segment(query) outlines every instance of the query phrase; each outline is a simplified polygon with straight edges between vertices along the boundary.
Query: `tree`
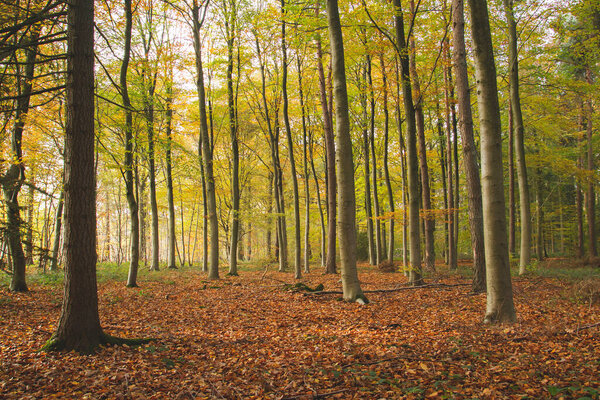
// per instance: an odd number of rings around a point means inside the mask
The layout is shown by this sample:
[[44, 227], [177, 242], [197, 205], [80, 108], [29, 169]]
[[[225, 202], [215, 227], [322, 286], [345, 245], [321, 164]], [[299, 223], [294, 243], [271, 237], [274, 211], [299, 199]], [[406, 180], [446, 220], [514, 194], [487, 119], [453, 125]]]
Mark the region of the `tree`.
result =
[[463, 149], [463, 163], [465, 171], [468, 195], [469, 224], [471, 235], [471, 244], [473, 255], [473, 261], [474, 273], [472, 290], [476, 293], [485, 291], [485, 264], [482, 203], [481, 184], [477, 159], [477, 151], [474, 139], [470, 92], [468, 78], [464, 32], [464, 5], [463, 0], [452, 0], [454, 63], [456, 71], [456, 86], [458, 98], [459, 120]]
[[477, 84], [477, 98], [479, 110], [482, 162], [482, 195], [487, 287], [487, 306], [484, 322], [489, 323], [516, 321], [516, 313], [514, 308], [507, 241], [502, 154], [501, 126], [496, 77], [496, 72], [487, 5], [487, 0], [469, 0], [473, 42], [475, 47], [475, 64]]
[[519, 274], [525, 273], [525, 269], [530, 262], [531, 258], [531, 222], [530, 199], [525, 156], [524, 137], [524, 130], [519, 89], [519, 68], [517, 42], [517, 33], [513, 7], [513, 0], [503, 0], [508, 25], [509, 37], [509, 52], [510, 72], [509, 81], [512, 116], [514, 131], [514, 147], [516, 151], [516, 157], [520, 204], [521, 237]]
[[337, 152], [336, 157], [339, 212], [338, 225], [343, 293], [344, 301], [368, 302], [361, 289], [356, 266], [356, 222], [354, 172], [348, 105], [343, 40], [337, 0], [327, 0], [327, 8], [334, 89], [336, 124], [336, 142]]

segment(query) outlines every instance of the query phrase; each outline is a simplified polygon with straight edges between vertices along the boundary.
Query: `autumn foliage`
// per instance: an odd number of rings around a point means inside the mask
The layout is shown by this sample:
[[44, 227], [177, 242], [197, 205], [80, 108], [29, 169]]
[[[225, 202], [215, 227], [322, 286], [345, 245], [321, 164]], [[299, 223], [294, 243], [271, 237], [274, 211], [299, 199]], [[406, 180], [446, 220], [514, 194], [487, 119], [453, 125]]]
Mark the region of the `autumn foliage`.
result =
[[[85, 356], [74, 353], [38, 352], [56, 328], [63, 293], [58, 284], [33, 284], [30, 293], [12, 294], [5, 288], [0, 293], [0, 397], [7, 399], [76, 398], [97, 399], [131, 399], [262, 398], [287, 399], [338, 398], [353, 399], [406, 398], [598, 398], [600, 383], [600, 356], [598, 316], [600, 303], [579, 298], [581, 284], [549, 277], [527, 276], [514, 279], [515, 298], [520, 320], [512, 326], [486, 326], [481, 323], [486, 296], [469, 294], [470, 282], [457, 275], [442, 274], [428, 281], [439, 284], [416, 289], [405, 285], [407, 280], [401, 273], [381, 273], [374, 267], [361, 266], [362, 290], [400, 289], [396, 291], [368, 293], [371, 304], [364, 306], [339, 301], [340, 294], [285, 290], [285, 283], [294, 284], [292, 273], [241, 270], [241, 275], [208, 282], [197, 269], [163, 271], [140, 278], [141, 288], [127, 289], [120, 280], [101, 280], [99, 287], [100, 315], [105, 332], [120, 337], [155, 337], [153, 343], [139, 347], [118, 346], [101, 348], [95, 355]], [[320, 271], [306, 274], [302, 282], [312, 289], [323, 283], [325, 292], [340, 290], [339, 275], [322, 275]]]

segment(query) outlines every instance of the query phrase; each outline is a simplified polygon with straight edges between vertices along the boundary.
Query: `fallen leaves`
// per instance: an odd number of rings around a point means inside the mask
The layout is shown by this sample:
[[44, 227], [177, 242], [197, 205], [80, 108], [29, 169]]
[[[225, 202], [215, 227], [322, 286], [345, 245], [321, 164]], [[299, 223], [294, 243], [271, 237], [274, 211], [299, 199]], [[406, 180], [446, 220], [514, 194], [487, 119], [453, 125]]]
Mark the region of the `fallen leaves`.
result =
[[[371, 291], [368, 307], [337, 301], [336, 296], [310, 296], [283, 290], [283, 285], [263, 286], [264, 272], [242, 272], [242, 276], [208, 284], [197, 270], [162, 271], [160, 277], [174, 284], [163, 284], [158, 279], [141, 283], [141, 288], [127, 290], [121, 281], [100, 284], [100, 313], [106, 332], [121, 337], [155, 337], [159, 340], [143, 347], [106, 347], [90, 357], [69, 353], [37, 353], [56, 325], [60, 310], [56, 305], [60, 291], [51, 286], [41, 286], [25, 296], [0, 291], [0, 391], [6, 399], [41, 398], [134, 399], [270, 398], [277, 399], [352, 398], [500, 398], [595, 397], [600, 386], [600, 349], [596, 321], [599, 305], [577, 304], [561, 295], [564, 285], [551, 278], [519, 279], [515, 281], [519, 323], [512, 326], [484, 326], [481, 322], [485, 306], [485, 296], [470, 296], [464, 282], [449, 277], [437, 286], [415, 290], [391, 291], [406, 282], [400, 274], [362, 273], [363, 289]], [[310, 273], [302, 282], [312, 288], [322, 283], [328, 292], [339, 288], [339, 277]], [[276, 281], [293, 283], [292, 274], [266, 273]]]

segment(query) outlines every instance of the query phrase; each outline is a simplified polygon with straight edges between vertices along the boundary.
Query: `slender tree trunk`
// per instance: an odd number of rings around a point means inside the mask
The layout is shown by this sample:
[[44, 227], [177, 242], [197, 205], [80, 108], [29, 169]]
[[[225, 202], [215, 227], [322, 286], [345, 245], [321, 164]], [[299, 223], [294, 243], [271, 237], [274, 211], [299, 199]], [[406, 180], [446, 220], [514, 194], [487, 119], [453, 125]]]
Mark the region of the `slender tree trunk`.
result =
[[395, 211], [394, 197], [390, 178], [388, 157], [389, 155], [389, 121], [388, 98], [387, 75], [383, 52], [380, 55], [380, 61], [383, 83], [383, 100], [384, 122], [384, 158], [383, 162], [385, 181], [387, 190], [388, 200], [391, 215], [389, 229], [387, 256], [389, 262], [393, 262], [394, 258], [395, 242], [395, 233], [394, 231], [395, 219], [394, 215]]
[[126, 194], [130, 215], [130, 261], [127, 285], [129, 287], [137, 287], [137, 276], [139, 264], [139, 226], [138, 203], [135, 194], [133, 139], [133, 120], [131, 104], [129, 96], [127, 81], [127, 77], [131, 48], [132, 16], [131, 0], [124, 0], [124, 10], [126, 19], [124, 55], [120, 71], [120, 81], [122, 101], [125, 112], [125, 159], [124, 163], [126, 186]]
[[335, 141], [332, 123], [332, 118], [327, 98], [325, 77], [323, 67], [323, 60], [320, 37], [317, 37], [317, 66], [319, 78], [320, 99], [323, 115], [323, 120], [325, 136], [326, 160], [328, 160], [326, 169], [327, 173], [327, 208], [328, 214], [327, 231], [327, 240], [326, 273], [336, 274], [336, 184]]
[[54, 232], [54, 238], [52, 254], [51, 261], [50, 271], [58, 271], [58, 264], [60, 253], [60, 246], [62, 226], [63, 203], [64, 195], [64, 191], [65, 190], [61, 189], [56, 212]]
[[303, 161], [304, 176], [305, 196], [305, 220], [304, 243], [304, 272], [308, 273], [310, 269], [309, 265], [310, 261], [310, 244], [309, 240], [310, 228], [310, 192], [309, 185], [310, 175], [308, 167], [308, 139], [306, 121], [306, 114], [304, 100], [301, 63], [299, 54], [297, 56], [298, 84], [302, 123]]
[[400, 0], [394, 0], [393, 3], [395, 11], [395, 23], [397, 50], [401, 68], [401, 76], [403, 97], [407, 128], [406, 144], [408, 193], [409, 207], [410, 255], [409, 280], [412, 285], [422, 285], [423, 281], [421, 273], [421, 261], [419, 203], [419, 195], [417, 141], [417, 132], [414, 103], [412, 97], [412, 88], [410, 76], [409, 59], [408, 55], [409, 51], [405, 38], [403, 14]]
[[515, 254], [515, 232], [516, 216], [515, 193], [514, 161], [514, 133], [511, 101], [509, 100], [508, 123], [508, 164], [509, 186], [509, 250], [510, 254]]
[[379, 265], [383, 259], [382, 254], [382, 249], [383, 245], [382, 240], [380, 213], [380, 207], [377, 186], [377, 166], [375, 148], [375, 97], [372, 78], [372, 62], [371, 58], [367, 53], [367, 71], [369, 94], [370, 118], [369, 140], [372, 164], [373, 203], [374, 208], [375, 230], [375, 261], [376, 265]]
[[192, 9], [194, 46], [197, 81], [196, 82], [200, 115], [200, 139], [199, 150], [202, 154], [204, 176], [206, 183], [206, 193], [207, 217], [210, 227], [210, 262], [208, 268], [208, 278], [212, 280], [219, 279], [219, 240], [218, 219], [216, 207], [215, 181], [213, 171], [212, 145], [209, 136], [206, 106], [206, 97], [205, 93], [200, 38], [200, 34], [201, 22], [199, 16], [200, 11], [197, 0], [194, 0]]
[[341, 272], [344, 300], [349, 301], [368, 302], [361, 289], [357, 271], [356, 260], [356, 210], [354, 176], [354, 170], [351, 139], [348, 101], [344, 57], [344, 50], [341, 26], [339, 15], [337, 0], [327, 0], [327, 8], [335, 100], [336, 128], [336, 137], [338, 180], [339, 224], [338, 228], [340, 246], [341, 266]]
[[[33, 228], [34, 214], [33, 210], [34, 206], [34, 187], [30, 186], [28, 189], [27, 200], [27, 218], [26, 231], [27, 231], [25, 243], [25, 247], [26, 259], [25, 261], [26, 265], [33, 264]], [[31, 170], [31, 181], [32, 185], [35, 184], [35, 171]]]
[[519, 274], [523, 274], [527, 265], [530, 263], [531, 255], [531, 222], [530, 199], [525, 155], [524, 140], [524, 130], [519, 91], [519, 78], [516, 22], [514, 17], [513, 4], [513, 0], [503, 0], [508, 25], [509, 37], [509, 64], [510, 69], [509, 76], [510, 96], [512, 109], [518, 180], [520, 199], [521, 241]]
[[288, 110], [288, 97], [287, 90], [288, 66], [286, 36], [286, 25], [285, 21], [286, 15], [285, 4], [285, 0], [281, 0], [281, 5], [282, 23], [281, 28], [282, 36], [281, 40], [282, 54], [282, 80], [283, 116], [287, 139], [289, 160], [293, 187], [294, 215], [294, 264], [295, 278], [300, 279], [302, 275], [301, 246], [301, 228], [300, 215], [299, 192], [294, 153], [294, 148]]
[[[173, 99], [172, 88], [172, 69], [169, 74], [169, 81], [166, 90], [166, 135], [167, 139], [166, 144], [166, 168], [168, 211], [168, 219], [167, 252], [167, 265], [169, 269], [177, 269], [175, 250], [176, 244], [175, 217], [172, 169], [172, 106]], [[182, 235], [182, 246], [183, 259], [180, 265], [185, 266], [185, 249]], [[182, 227], [182, 233], [183, 235], [183, 225]]]
[[[432, 212], [432, 208], [429, 171], [427, 161], [427, 152], [425, 134], [423, 107], [423, 98], [420, 86], [419, 78], [416, 67], [416, 46], [413, 35], [409, 38], [410, 44], [409, 58], [410, 62], [410, 76], [415, 98], [414, 101], [414, 107], [416, 122], [416, 128], [418, 140], [419, 161], [421, 184], [422, 206], [424, 210], [425, 256], [425, 266], [426, 270], [435, 271], [435, 239], [434, 235], [435, 231], [435, 218]], [[411, 0], [411, 12], [415, 12], [414, 0]]]
[[[593, 174], [594, 174], [595, 168], [593, 145], [593, 107], [592, 100], [588, 99], [586, 103], [587, 109], [587, 122], [586, 126], [587, 148], [587, 169], [590, 175], [587, 182], [586, 201], [586, 209], [589, 241], [588, 250], [588, 257], [597, 257], [597, 239], [595, 221], [595, 194]], [[592, 85], [592, 73], [589, 66], [586, 71], [586, 79], [588, 84]]]
[[544, 224], [543, 207], [542, 203], [543, 199], [542, 192], [542, 172], [540, 168], [536, 168], [536, 203], [537, 225], [537, 236], [536, 247], [537, 257], [538, 261], [543, 261], [544, 257], [544, 230], [543, 228]]
[[319, 181], [317, 176], [314, 162], [313, 149], [313, 144], [312, 131], [309, 131], [309, 147], [310, 163], [313, 176], [315, 183], [315, 191], [317, 195], [317, 202], [319, 211], [321, 231], [321, 267], [325, 270], [326, 262], [326, 234], [324, 216], [323, 207], [322, 207]]
[[[239, 144], [237, 115], [235, 107], [233, 80], [234, 56], [233, 52], [234, 48], [237, 17], [237, 11], [235, 0], [226, 0], [223, 2], [225, 10], [225, 28], [227, 44], [227, 70], [226, 72], [229, 126], [231, 141], [231, 182], [232, 210], [229, 275], [234, 276], [238, 276], [237, 265], [239, 238], [240, 214], [239, 159]], [[232, 7], [227, 11], [228, 1]]]
[[[438, 134], [438, 138], [440, 151], [440, 168], [442, 180], [442, 188], [445, 210], [449, 210], [448, 199], [448, 191], [446, 167], [447, 166], [446, 153], [446, 145], [444, 140], [443, 127], [443, 122], [440, 110], [439, 100], [436, 100], [436, 112], [437, 122], [436, 126]], [[449, 224], [447, 220], [444, 225], [444, 240], [445, 245], [444, 252], [445, 262], [449, 265], [449, 232], [448, 228]]]
[[477, 153], [477, 149], [474, 142], [473, 123], [466, 57], [464, 30], [464, 5], [463, 0], [453, 0], [453, 34], [454, 62], [456, 70], [456, 85], [458, 101], [459, 119], [463, 151], [462, 153], [469, 201], [468, 202], [469, 226], [471, 234], [471, 246], [473, 254], [473, 264], [474, 272], [472, 288], [473, 292], [478, 293], [486, 290], [486, 264], [484, 244], [482, 195]]
[[483, 208], [487, 287], [487, 303], [485, 323], [516, 322], [516, 315], [513, 300], [506, 227], [506, 217], [502, 155], [501, 122], [497, 86], [497, 79], [486, 0], [469, 0], [474, 48], [481, 138], [482, 160], [482, 182]]
[[450, 89], [451, 85], [450, 74], [451, 67], [450, 62], [449, 43], [445, 40], [443, 52], [448, 66], [444, 68], [444, 87], [446, 127], [447, 146], [447, 171], [448, 193], [448, 265], [451, 270], [457, 269], [457, 250], [455, 234], [455, 206], [454, 183], [453, 147], [452, 136], [451, 104]]
[[362, 128], [363, 138], [364, 175], [365, 196], [364, 200], [365, 204], [365, 208], [367, 231], [367, 235], [369, 258], [370, 265], [377, 265], [377, 252], [375, 248], [373, 218], [371, 199], [371, 175], [370, 170], [371, 166], [370, 159], [370, 138], [368, 130], [368, 120], [367, 97], [366, 95], [367, 89], [366, 83], [367, 79], [367, 69], [366, 64], [363, 72], [364, 86], [361, 88], [359, 97], [361, 102], [363, 113], [363, 124]]
[[[22, 145], [22, 138], [30, 103], [35, 66], [35, 62], [37, 54], [37, 46], [35, 45], [25, 50], [26, 58], [23, 77], [20, 73], [20, 64], [17, 64], [17, 84], [20, 97], [16, 100], [16, 115], [11, 137], [11, 155], [13, 159], [5, 174], [0, 179], [6, 206], [6, 227], [9, 246], [12, 262], [12, 273], [10, 287], [10, 291], [21, 292], [28, 291], [26, 280], [26, 259], [22, 244], [21, 235], [22, 222], [18, 197], [22, 185], [25, 180], [25, 166], [23, 162]], [[38, 28], [33, 28], [31, 39], [34, 44], [39, 36]]]

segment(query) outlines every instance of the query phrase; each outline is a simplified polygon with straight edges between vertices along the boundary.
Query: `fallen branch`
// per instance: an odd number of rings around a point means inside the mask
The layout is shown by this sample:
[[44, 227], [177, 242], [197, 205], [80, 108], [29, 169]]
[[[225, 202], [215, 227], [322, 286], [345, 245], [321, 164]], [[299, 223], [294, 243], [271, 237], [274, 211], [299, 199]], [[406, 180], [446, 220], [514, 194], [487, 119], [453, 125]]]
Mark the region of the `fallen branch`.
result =
[[599, 323], [595, 323], [582, 326], [583, 327], [578, 327], [576, 331], [578, 332], [578, 331], [591, 328], [598, 326], [600, 326], [600, 321]]
[[[321, 399], [348, 391], [350, 389], [340, 389], [342, 390], [338, 390], [319, 394], [320, 393], [315, 393], [312, 395], [304, 394], [289, 396], [282, 397], [281, 400], [291, 400], [304, 398], [317, 399]], [[307, 397], [310, 396], [312, 397]]]
[[[402, 288], [389, 289], [367, 290], [363, 291], [363, 293], [388, 293], [409, 290], [431, 288], [447, 288], [456, 287], [471, 286], [471, 283], [459, 284], [449, 284], [438, 283], [434, 284], [429, 284], [418, 286], [400, 287]], [[344, 294], [342, 291], [321, 291], [319, 292], [310, 292], [302, 293], [307, 296], [312, 295]]]

